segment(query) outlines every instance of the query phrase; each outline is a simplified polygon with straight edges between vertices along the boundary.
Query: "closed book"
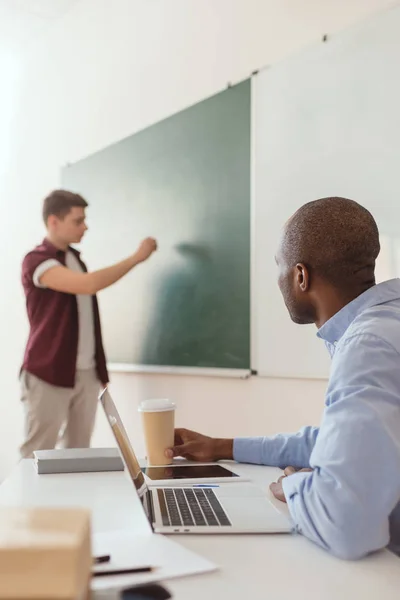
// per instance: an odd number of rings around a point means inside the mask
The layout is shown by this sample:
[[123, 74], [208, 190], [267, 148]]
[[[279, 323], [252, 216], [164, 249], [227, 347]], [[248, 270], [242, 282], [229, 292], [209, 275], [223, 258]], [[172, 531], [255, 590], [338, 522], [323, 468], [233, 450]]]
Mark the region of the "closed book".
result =
[[63, 449], [41, 450], [34, 452], [34, 461], [38, 474], [74, 473], [87, 472], [124, 471], [124, 465], [117, 448], [79, 448], [77, 449]]

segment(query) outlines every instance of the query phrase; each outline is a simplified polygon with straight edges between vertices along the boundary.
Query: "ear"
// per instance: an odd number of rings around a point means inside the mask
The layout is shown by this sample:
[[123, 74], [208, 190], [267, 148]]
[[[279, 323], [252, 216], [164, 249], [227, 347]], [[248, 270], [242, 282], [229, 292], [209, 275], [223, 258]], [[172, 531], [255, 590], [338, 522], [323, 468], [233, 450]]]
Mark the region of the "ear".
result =
[[305, 292], [309, 290], [309, 273], [307, 267], [302, 263], [298, 263], [296, 266], [296, 281], [298, 286], [302, 292]]
[[54, 228], [59, 220], [57, 216], [55, 215], [49, 215], [49, 216], [47, 220], [47, 228], [51, 228], [50, 229]]

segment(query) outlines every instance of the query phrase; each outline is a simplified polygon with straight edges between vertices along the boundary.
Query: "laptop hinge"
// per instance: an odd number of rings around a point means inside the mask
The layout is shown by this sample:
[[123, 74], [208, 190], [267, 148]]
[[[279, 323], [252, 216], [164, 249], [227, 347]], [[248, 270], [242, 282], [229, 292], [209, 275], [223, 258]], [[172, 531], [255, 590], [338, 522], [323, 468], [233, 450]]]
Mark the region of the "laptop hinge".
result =
[[153, 530], [154, 530], [155, 520], [155, 512], [154, 507], [153, 496], [152, 491], [148, 489], [145, 494], [145, 500], [147, 504], [147, 507], [148, 519]]

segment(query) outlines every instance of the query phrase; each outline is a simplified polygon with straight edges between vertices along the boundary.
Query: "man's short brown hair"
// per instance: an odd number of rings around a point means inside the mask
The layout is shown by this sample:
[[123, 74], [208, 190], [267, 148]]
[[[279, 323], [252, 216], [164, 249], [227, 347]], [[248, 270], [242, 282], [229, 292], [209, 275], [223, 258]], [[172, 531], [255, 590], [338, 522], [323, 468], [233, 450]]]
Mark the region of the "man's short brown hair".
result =
[[61, 219], [62, 219], [70, 212], [73, 207], [80, 207], [85, 208], [89, 205], [84, 198], [78, 194], [64, 190], [54, 190], [44, 199], [43, 208], [43, 219], [46, 226], [49, 216], [54, 215]]

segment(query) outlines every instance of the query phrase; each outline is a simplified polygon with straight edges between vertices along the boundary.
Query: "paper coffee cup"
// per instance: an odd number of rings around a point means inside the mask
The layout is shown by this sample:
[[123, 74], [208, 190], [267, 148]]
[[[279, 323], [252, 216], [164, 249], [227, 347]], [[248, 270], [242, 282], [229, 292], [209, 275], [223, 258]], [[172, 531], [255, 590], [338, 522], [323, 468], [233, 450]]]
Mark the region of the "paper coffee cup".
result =
[[147, 459], [149, 464], [154, 465], [164, 465], [171, 464], [173, 461], [165, 456], [165, 450], [174, 445], [174, 433], [175, 411], [176, 407], [174, 403], [167, 399], [154, 399], [141, 402], [138, 410], [141, 412], [147, 451]]

